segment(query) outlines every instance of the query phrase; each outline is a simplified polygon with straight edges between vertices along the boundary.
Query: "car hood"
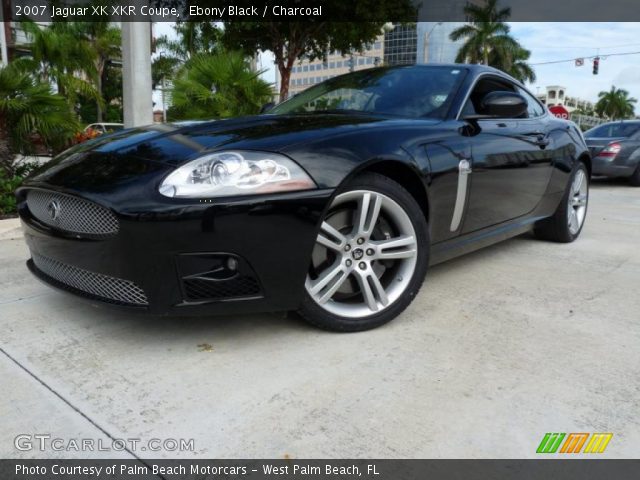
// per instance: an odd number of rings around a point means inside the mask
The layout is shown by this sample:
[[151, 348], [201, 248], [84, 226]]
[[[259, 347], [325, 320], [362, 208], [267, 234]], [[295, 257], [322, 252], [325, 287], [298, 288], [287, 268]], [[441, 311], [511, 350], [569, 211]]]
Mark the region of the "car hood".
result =
[[296, 144], [305, 143], [333, 135], [339, 135], [386, 123], [399, 121], [385, 117], [363, 114], [328, 114], [263, 115], [215, 121], [150, 125], [146, 127], [126, 130], [97, 139], [81, 146], [78, 150], [138, 157], [147, 160], [173, 165], [177, 165], [208, 150], [233, 149], [241, 149], [279, 151]]
[[[154, 190], [157, 179], [176, 167], [210, 151], [229, 149], [261, 150], [295, 155], [308, 145], [337, 137], [348, 138], [350, 134], [364, 133], [371, 128], [382, 128], [385, 132], [416, 122], [410, 119], [401, 119], [365, 114], [345, 114], [317, 113], [290, 115], [263, 115], [216, 121], [161, 124], [124, 130], [89, 141], [68, 150], [55, 158], [28, 180], [25, 185], [46, 188], [55, 187], [72, 192], [103, 192], [116, 190], [131, 184], [141, 184], [142, 177], [147, 176]], [[436, 124], [440, 120], [420, 120], [422, 126]], [[314, 163], [324, 161], [317, 158]]]

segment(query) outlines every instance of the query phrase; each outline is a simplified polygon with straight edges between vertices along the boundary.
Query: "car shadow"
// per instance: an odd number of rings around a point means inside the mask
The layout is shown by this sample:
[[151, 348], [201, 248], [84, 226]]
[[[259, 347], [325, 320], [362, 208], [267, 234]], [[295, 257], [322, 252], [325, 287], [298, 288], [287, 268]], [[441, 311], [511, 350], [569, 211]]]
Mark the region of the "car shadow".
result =
[[[272, 337], [293, 336], [302, 333], [307, 336], [336, 334], [321, 330], [307, 323], [295, 312], [280, 312], [226, 315], [196, 316], [160, 316], [142, 313], [132, 313], [86, 302], [67, 294], [59, 292], [47, 298], [52, 312], [67, 311], [66, 320], [77, 324], [79, 328], [97, 329], [100, 336], [120, 336], [121, 332], [127, 331], [127, 336], [147, 344], [156, 344], [168, 346], [188, 341], [205, 351], [211, 343], [226, 343], [238, 345], [240, 341], [250, 345], [258, 339], [262, 342]], [[530, 232], [478, 250], [430, 267], [424, 287], [428, 289], [429, 283], [449, 274], [464, 275], [470, 267], [478, 262], [491, 262], [494, 257], [512, 254], [516, 255], [524, 243], [539, 242]], [[423, 289], [418, 295], [425, 294]]]
[[[145, 343], [172, 344], [191, 339], [202, 349], [206, 350], [209, 343], [234, 343], [246, 341], [250, 344], [257, 338], [263, 339], [273, 337], [294, 335], [298, 333], [322, 335], [334, 335], [334, 333], [321, 330], [308, 324], [295, 312], [275, 312], [229, 315], [193, 316], [159, 316], [142, 313], [131, 313], [114, 309], [101, 305], [95, 305], [60, 292], [46, 300], [51, 303], [50, 311], [67, 311], [66, 319], [86, 328], [89, 323], [92, 329], [101, 330], [100, 335], [117, 335], [125, 330], [129, 336]], [[504, 255], [521, 247], [523, 242], [539, 241], [531, 234], [526, 234], [481, 249], [430, 267], [425, 287], [440, 276], [468, 272], [468, 267], [478, 262], [489, 262], [497, 255]]]
[[198, 316], [163, 316], [119, 310], [81, 300], [63, 292], [52, 292], [46, 299], [48, 313], [51, 321], [58, 326], [57, 315], [63, 315], [62, 321], [67, 324], [64, 328], [77, 332], [78, 337], [82, 337], [88, 333], [92, 341], [120, 342], [132, 346], [162, 348], [168, 351], [177, 349], [181, 350], [188, 344], [190, 350], [213, 351], [224, 345], [242, 349], [249, 346], [279, 338], [276, 343], [280, 342], [303, 333], [307, 336], [324, 332], [314, 328], [293, 312], [273, 312], [249, 314]]
[[603, 188], [614, 186], [627, 187], [631, 187], [628, 178], [622, 177], [591, 177], [590, 188], [594, 189], [598, 189]]
[[491, 262], [493, 257], [507, 255], [519, 249], [526, 243], [534, 242], [539, 243], [544, 241], [536, 238], [532, 231], [482, 248], [477, 250], [429, 267], [427, 275], [427, 283], [440, 275], [444, 275], [451, 271], [456, 271], [464, 273], [467, 272], [470, 266], [478, 262]]

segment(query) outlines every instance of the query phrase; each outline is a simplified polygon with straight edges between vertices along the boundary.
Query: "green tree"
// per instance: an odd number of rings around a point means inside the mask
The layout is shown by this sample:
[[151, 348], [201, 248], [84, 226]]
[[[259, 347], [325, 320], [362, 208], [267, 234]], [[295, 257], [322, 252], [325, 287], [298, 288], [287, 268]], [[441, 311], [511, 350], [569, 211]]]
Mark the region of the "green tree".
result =
[[225, 22], [223, 41], [229, 48], [239, 48], [249, 55], [253, 55], [260, 50], [273, 52], [280, 77], [280, 100], [286, 99], [288, 94], [291, 70], [296, 60], [305, 57], [311, 60], [318, 58], [325, 58], [331, 49], [344, 54], [354, 51], [361, 51], [381, 34], [385, 22], [376, 21], [381, 18], [408, 18], [416, 12], [412, 0], [398, 0], [391, 2], [384, 0], [370, 0], [361, 4], [339, 0], [325, 0], [322, 6], [339, 18], [354, 18], [354, 13], [361, 20], [357, 22], [329, 22], [311, 17], [305, 21], [269, 22]]
[[456, 62], [465, 63], [479, 63], [492, 66], [508, 73], [521, 81], [535, 81], [535, 73], [527, 61], [530, 57], [531, 52], [522, 47], [510, 34], [510, 28], [506, 21], [511, 16], [511, 8], [498, 8], [498, 0], [485, 0], [484, 6], [470, 3], [465, 6], [464, 10], [470, 22], [453, 31], [449, 37], [454, 41], [465, 40], [456, 57]]
[[[123, 119], [122, 78], [122, 69], [120, 65], [108, 64], [105, 69], [101, 86], [102, 90], [103, 105], [102, 109], [102, 121], [107, 122], [111, 122], [122, 123]], [[98, 117], [98, 108], [101, 104], [91, 99], [82, 99], [79, 102], [79, 108], [78, 113], [82, 123], [86, 124], [96, 122]]]
[[40, 81], [53, 83], [57, 88], [57, 92], [67, 99], [70, 109], [74, 110], [80, 97], [88, 98], [97, 101], [102, 101], [94, 83], [97, 72], [95, 62], [95, 51], [88, 40], [78, 35], [77, 25], [73, 22], [53, 22], [45, 26], [40, 25], [32, 21], [24, 21], [19, 23], [29, 37], [29, 55], [14, 62], [18, 68], [25, 72], [34, 73]]
[[572, 113], [577, 115], [594, 116], [595, 116], [595, 112], [592, 108], [588, 107], [577, 107]]
[[23, 72], [12, 66], [0, 67], [0, 165], [10, 178], [15, 172], [15, 157], [17, 153], [30, 153], [33, 143], [33, 136], [38, 135], [46, 145], [53, 149], [59, 149], [71, 138], [78, 128], [77, 122], [69, 109], [63, 97], [52, 92], [50, 84], [40, 81], [32, 75]]
[[258, 113], [262, 105], [270, 100], [271, 94], [270, 85], [259, 77], [262, 72], [252, 71], [246, 57], [240, 52], [220, 52], [212, 54], [199, 54], [192, 56], [175, 80], [172, 92], [173, 105], [169, 112], [170, 118], [177, 119], [191, 118], [199, 119], [224, 118]]
[[188, 22], [177, 24], [173, 26], [177, 38], [171, 39], [165, 35], [156, 39], [155, 47], [160, 53], [152, 62], [152, 80], [154, 87], [161, 83], [163, 79], [172, 80], [189, 59], [195, 55], [205, 53], [212, 54], [220, 51], [220, 39], [223, 32], [212, 22]]
[[609, 91], [601, 91], [598, 95], [599, 99], [595, 106], [595, 110], [598, 115], [606, 117], [613, 120], [630, 118], [634, 118], [635, 106], [637, 99], [630, 97], [627, 90], [617, 88], [613, 85]]
[[530, 58], [531, 52], [517, 44], [508, 47], [503, 51], [493, 50], [490, 55], [489, 65], [504, 71], [521, 82], [535, 82], [536, 78], [534, 70], [526, 61]]
[[72, 28], [75, 32], [76, 37], [87, 43], [89, 47], [89, 52], [93, 65], [88, 73], [92, 73], [97, 93], [96, 106], [96, 122], [103, 122], [103, 104], [108, 104], [112, 98], [106, 99], [104, 93], [105, 85], [108, 81], [107, 74], [114, 62], [119, 63], [122, 57], [121, 46], [121, 32], [120, 28], [113, 26], [110, 22], [100, 21], [95, 21], [91, 22], [77, 22], [71, 25]]

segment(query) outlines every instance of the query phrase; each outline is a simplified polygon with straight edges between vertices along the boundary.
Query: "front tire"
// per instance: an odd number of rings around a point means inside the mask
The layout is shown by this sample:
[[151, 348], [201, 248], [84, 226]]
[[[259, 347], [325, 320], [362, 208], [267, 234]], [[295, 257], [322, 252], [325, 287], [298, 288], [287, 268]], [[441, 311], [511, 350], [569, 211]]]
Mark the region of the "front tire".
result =
[[400, 185], [387, 177], [374, 173], [366, 173], [355, 178], [336, 195], [322, 223], [312, 255], [310, 268], [305, 283], [305, 296], [299, 312], [308, 322], [323, 329], [345, 332], [363, 331], [383, 325], [397, 316], [412, 302], [425, 277], [429, 255], [429, 238], [427, 222], [417, 201]]
[[542, 221], [535, 227], [534, 232], [538, 238], [563, 243], [569, 243], [574, 241], [580, 234], [583, 227], [587, 212], [589, 191], [589, 176], [588, 171], [584, 163], [579, 162], [573, 171], [565, 194], [553, 216]]

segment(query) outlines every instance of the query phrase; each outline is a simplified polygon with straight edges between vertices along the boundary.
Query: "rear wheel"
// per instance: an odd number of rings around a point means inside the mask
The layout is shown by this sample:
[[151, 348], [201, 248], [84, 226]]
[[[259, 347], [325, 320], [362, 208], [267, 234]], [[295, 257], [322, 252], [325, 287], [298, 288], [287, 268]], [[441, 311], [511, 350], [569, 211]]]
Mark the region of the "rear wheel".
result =
[[393, 319], [411, 303], [422, 283], [427, 269], [429, 240], [426, 220], [417, 202], [403, 187], [386, 177], [373, 173], [367, 173], [357, 178], [335, 197], [323, 221], [312, 255], [311, 263], [305, 284], [306, 294], [299, 313], [308, 321], [321, 328], [339, 331], [360, 331], [377, 327]]
[[579, 235], [583, 227], [586, 216], [588, 204], [589, 186], [589, 176], [586, 166], [581, 162], [579, 162], [573, 172], [566, 192], [561, 202], [553, 216], [540, 222], [535, 229], [535, 234], [540, 238], [553, 241], [566, 243], [574, 241]]

